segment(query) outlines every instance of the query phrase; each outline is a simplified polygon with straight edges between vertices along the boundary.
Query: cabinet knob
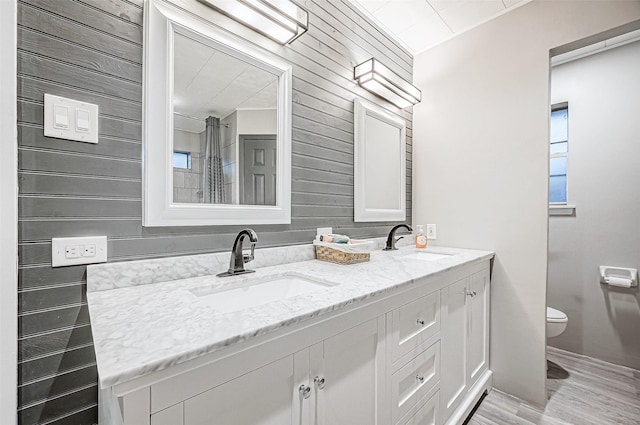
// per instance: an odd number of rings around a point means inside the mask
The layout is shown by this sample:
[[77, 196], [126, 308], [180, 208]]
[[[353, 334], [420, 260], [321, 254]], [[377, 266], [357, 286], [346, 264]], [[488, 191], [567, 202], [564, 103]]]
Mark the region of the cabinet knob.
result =
[[314, 378], [314, 382], [316, 386], [319, 390], [323, 390], [325, 388], [326, 382], [324, 377], [320, 378], [321, 377], [317, 376]]
[[423, 383], [425, 378], [424, 377], [424, 376], [417, 375], [416, 378], [416, 380], [420, 382], [421, 384]]
[[302, 384], [299, 388], [299, 392], [301, 396], [303, 399], [307, 399], [310, 397], [311, 393], [311, 389], [309, 386]]
[[467, 295], [471, 297], [475, 297], [477, 294], [477, 292], [475, 291], [467, 291]]
[[419, 326], [423, 326], [425, 325], [425, 321], [421, 319], [419, 319], [418, 318], [417, 323]]

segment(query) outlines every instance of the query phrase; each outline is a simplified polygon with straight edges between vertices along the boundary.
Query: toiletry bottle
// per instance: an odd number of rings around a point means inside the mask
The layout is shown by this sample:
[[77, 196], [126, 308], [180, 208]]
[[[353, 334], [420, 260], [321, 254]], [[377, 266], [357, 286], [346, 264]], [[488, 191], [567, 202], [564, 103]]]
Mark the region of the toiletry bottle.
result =
[[417, 225], [416, 228], [417, 228], [415, 236], [415, 247], [418, 248], [426, 248], [427, 244], [427, 239], [426, 235], [424, 231], [423, 225]]

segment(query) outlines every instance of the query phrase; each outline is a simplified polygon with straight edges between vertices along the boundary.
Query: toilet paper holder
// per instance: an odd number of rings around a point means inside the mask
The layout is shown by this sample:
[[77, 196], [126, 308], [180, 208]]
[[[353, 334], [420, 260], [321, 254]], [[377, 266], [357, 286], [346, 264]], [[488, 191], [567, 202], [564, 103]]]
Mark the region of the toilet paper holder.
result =
[[600, 266], [600, 283], [619, 287], [628, 288], [638, 286], [638, 272], [636, 268], [631, 268], [608, 266]]

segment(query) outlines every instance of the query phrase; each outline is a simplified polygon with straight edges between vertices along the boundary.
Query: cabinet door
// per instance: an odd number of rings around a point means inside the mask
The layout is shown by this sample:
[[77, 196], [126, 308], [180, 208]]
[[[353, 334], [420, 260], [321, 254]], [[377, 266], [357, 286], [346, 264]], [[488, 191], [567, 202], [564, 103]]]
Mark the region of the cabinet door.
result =
[[466, 353], [467, 312], [466, 308], [468, 277], [442, 289], [441, 297], [441, 395], [441, 410], [444, 419], [443, 423], [457, 407], [464, 397], [467, 388]]
[[[314, 389], [312, 421], [313, 425], [380, 425], [385, 424], [383, 417], [385, 386], [383, 337], [384, 333], [384, 315], [339, 334], [311, 347], [311, 373], [310, 377]], [[324, 381], [315, 382], [315, 376]]]
[[302, 407], [309, 402], [300, 397], [298, 390], [301, 384], [308, 384], [309, 358], [307, 350], [306, 355], [291, 355], [227, 382], [185, 401], [184, 406], [184, 425], [302, 425], [308, 423], [303, 413], [308, 410]]
[[151, 425], [183, 425], [183, 420], [184, 416], [183, 409], [183, 402], [175, 405], [156, 413], [151, 416]]
[[473, 385], [482, 374], [488, 367], [488, 352], [489, 322], [488, 318], [489, 298], [489, 269], [475, 274], [470, 278], [469, 290], [470, 296], [468, 300], [468, 311], [467, 362], [468, 380], [469, 386]]

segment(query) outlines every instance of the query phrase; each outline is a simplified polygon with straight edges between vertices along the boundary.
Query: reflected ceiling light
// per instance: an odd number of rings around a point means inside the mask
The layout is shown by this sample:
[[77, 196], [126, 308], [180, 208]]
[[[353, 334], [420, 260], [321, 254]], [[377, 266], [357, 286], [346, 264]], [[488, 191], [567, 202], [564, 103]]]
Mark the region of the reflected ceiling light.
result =
[[357, 80], [358, 84], [369, 91], [387, 100], [400, 108], [405, 108], [416, 104], [421, 101], [422, 94], [420, 90], [399, 76], [375, 59], [372, 58], [354, 67], [354, 79]]
[[199, 0], [199, 1], [244, 25], [283, 45], [290, 43], [308, 30], [308, 13], [290, 0]]

